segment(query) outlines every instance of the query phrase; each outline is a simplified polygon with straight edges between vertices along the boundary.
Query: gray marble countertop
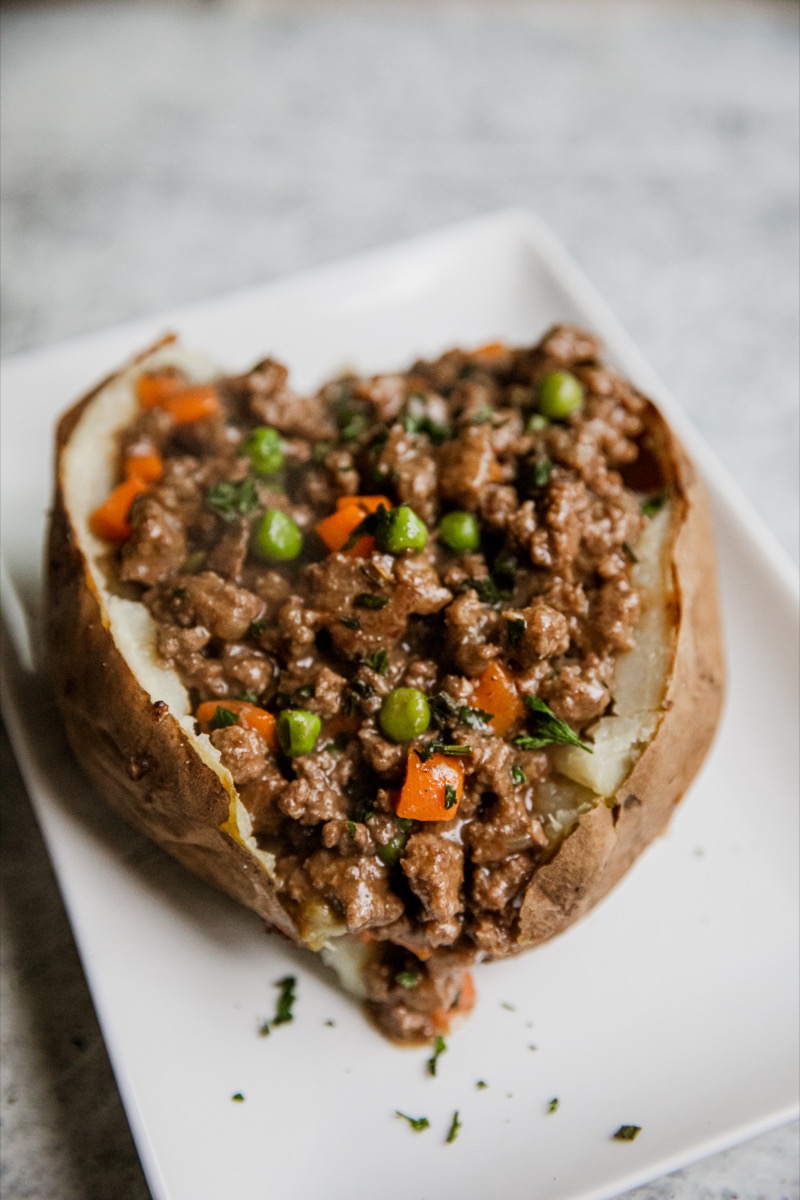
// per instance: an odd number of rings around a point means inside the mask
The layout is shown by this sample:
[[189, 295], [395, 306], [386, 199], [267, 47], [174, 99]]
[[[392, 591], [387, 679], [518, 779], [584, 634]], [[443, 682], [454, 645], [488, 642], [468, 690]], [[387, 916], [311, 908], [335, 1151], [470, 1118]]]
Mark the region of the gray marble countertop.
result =
[[[2, 5], [2, 347], [5, 355], [268, 279], [478, 213], [510, 206], [533, 208], [560, 234], [791, 556], [798, 556], [798, 105], [798, 9], [787, 0], [486, 0], [415, 3], [110, 2]], [[2, 1143], [0, 1191], [4, 1200], [141, 1200], [147, 1193], [56, 885], [7, 741], [2, 736], [0, 766], [5, 789], [0, 874], [2, 885]], [[800, 1195], [797, 1125], [777, 1129], [628, 1194], [636, 1200], [795, 1200]]]

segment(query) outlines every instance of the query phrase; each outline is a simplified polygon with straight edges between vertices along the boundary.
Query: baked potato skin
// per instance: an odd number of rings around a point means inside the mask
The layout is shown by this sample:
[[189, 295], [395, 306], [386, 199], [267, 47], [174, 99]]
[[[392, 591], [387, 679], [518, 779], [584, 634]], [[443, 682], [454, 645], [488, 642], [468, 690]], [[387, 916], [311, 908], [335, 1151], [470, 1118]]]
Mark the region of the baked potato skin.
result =
[[519, 949], [532, 947], [561, 932], [596, 905], [617, 883], [648, 844], [665, 831], [674, 810], [697, 773], [712, 742], [721, 713], [725, 688], [725, 668], [716, 575], [712, 520], [706, 491], [684, 450], [656, 408], [648, 404], [647, 424], [653, 449], [673, 503], [669, 534], [675, 605], [676, 644], [662, 716], [654, 736], [611, 801], [600, 805], [582, 818], [576, 830], [565, 841], [554, 858], [535, 873], [522, 902], [520, 920]]
[[292, 922], [278, 903], [271, 881], [257, 859], [240, 843], [221, 828], [229, 817], [231, 798], [218, 776], [202, 761], [165, 703], [154, 703], [135, 678], [112, 637], [64, 504], [61, 464], [63, 450], [82, 413], [99, 388], [68, 410], [58, 426], [56, 452], [56, 481], [47, 552], [47, 637], [50, 668], [57, 702], [75, 758], [110, 806], [125, 820], [198, 875], [249, 908], [297, 942], [300, 938]]
[[[55, 491], [48, 546], [48, 646], [55, 693], [71, 745], [81, 767], [116, 812], [188, 868], [253, 911], [301, 945], [302, 935], [279, 903], [268, 874], [250, 852], [222, 828], [229, 815], [231, 798], [217, 775], [200, 759], [180, 725], [165, 706], [154, 705], [121, 655], [107, 626], [65, 506], [61, 475], [62, 453], [84, 410], [113, 375], [65, 413], [57, 432]], [[724, 692], [724, 665], [715, 574], [713, 531], [706, 492], [686, 454], [655, 407], [648, 404], [647, 426], [652, 448], [671, 499], [670, 544], [674, 588], [676, 640], [663, 714], [653, 738], [614, 797], [584, 816], [550, 862], [537, 870], [522, 900], [517, 950], [521, 951], [548, 940], [582, 917], [618, 882], [646, 846], [667, 828], [671, 814], [696, 774], [711, 743], [721, 711]]]

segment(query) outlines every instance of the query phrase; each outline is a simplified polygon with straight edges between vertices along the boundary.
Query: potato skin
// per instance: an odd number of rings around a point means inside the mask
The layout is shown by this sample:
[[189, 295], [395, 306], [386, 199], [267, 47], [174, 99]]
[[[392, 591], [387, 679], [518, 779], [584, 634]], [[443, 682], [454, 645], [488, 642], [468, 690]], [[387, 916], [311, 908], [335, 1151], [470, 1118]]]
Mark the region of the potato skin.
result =
[[704, 487], [686, 453], [654, 405], [648, 403], [646, 421], [651, 446], [663, 474], [673, 506], [669, 532], [675, 600], [676, 645], [666, 690], [663, 714], [652, 739], [610, 803], [601, 804], [582, 819], [551, 861], [536, 872], [525, 894], [520, 912], [519, 949], [527, 949], [560, 933], [598, 903], [623, 876], [647, 845], [666, 830], [672, 813], [696, 775], [711, 744], [721, 714], [725, 687], [725, 668], [716, 575], [713, 530], [708, 499]]
[[229, 817], [230, 797], [218, 776], [203, 762], [165, 703], [154, 703], [135, 678], [112, 638], [65, 507], [61, 465], [63, 451], [84, 409], [108, 380], [66, 413], [58, 426], [56, 450], [56, 481], [47, 552], [47, 632], [50, 663], [56, 698], [76, 760], [111, 807], [125, 820], [198, 875], [254, 911], [297, 943], [301, 939], [292, 921], [277, 901], [272, 883], [256, 858], [221, 827]]
[[[115, 812], [195, 873], [252, 910], [299, 945], [304, 942], [299, 929], [279, 903], [267, 872], [247, 849], [221, 828], [228, 817], [231, 798], [217, 775], [200, 759], [186, 734], [165, 705], [154, 705], [113, 642], [65, 506], [61, 475], [62, 453], [84, 410], [113, 375], [65, 413], [57, 432], [55, 491], [48, 546], [48, 643], [56, 697], [77, 761]], [[601, 804], [583, 818], [552, 859], [535, 873], [521, 904], [517, 952], [554, 937], [590, 910], [619, 881], [648, 843], [665, 830], [674, 809], [698, 771], [714, 735], [724, 699], [724, 667], [711, 518], [705, 490], [685, 452], [654, 405], [647, 404], [646, 422], [650, 444], [670, 495], [672, 510], [669, 534], [675, 598], [676, 643], [662, 718], [652, 739], [610, 804]]]

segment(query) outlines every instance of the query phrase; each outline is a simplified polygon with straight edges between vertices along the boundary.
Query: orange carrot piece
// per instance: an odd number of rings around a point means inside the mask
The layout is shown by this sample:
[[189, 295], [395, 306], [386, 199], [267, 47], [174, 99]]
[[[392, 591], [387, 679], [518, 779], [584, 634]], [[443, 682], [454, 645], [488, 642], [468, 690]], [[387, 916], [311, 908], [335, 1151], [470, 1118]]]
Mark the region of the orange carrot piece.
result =
[[147, 408], [161, 407], [167, 399], [178, 394], [187, 388], [187, 383], [181, 375], [165, 374], [144, 374], [139, 376], [136, 381], [136, 388], [137, 398], [142, 407]]
[[385, 507], [388, 511], [392, 506], [391, 502], [384, 496], [342, 496], [337, 498], [336, 505], [336, 510], [340, 511], [351, 507], [355, 507], [361, 510], [364, 515], [370, 514], [376, 511], [381, 506]]
[[359, 538], [351, 548], [343, 549], [354, 530], [362, 522], [366, 516], [376, 511], [381, 505], [388, 509], [392, 507], [391, 503], [385, 496], [346, 496], [337, 498], [337, 510], [319, 522], [314, 528], [330, 552], [342, 551], [351, 557], [365, 557], [372, 553], [376, 545], [375, 540], [371, 535], [365, 535]]
[[169, 374], [144, 374], [137, 379], [136, 386], [137, 396], [143, 408], [160, 408], [170, 413], [178, 425], [188, 424], [215, 415], [219, 410], [219, 399], [213, 385], [189, 385], [181, 376]]
[[479, 359], [488, 360], [497, 359], [506, 354], [507, 348], [504, 343], [497, 341], [479, 347], [471, 352], [470, 357]]
[[455, 1003], [447, 1010], [440, 1008], [432, 1012], [432, 1019], [437, 1033], [444, 1035], [449, 1034], [453, 1021], [468, 1014], [474, 1006], [477, 996], [475, 984], [471, 972], [465, 971], [463, 975], [461, 985]]
[[132, 453], [127, 455], [124, 460], [124, 473], [127, 478], [136, 478], [146, 482], [154, 482], [161, 478], [163, 471], [163, 461], [160, 454], [154, 450], [137, 453]]
[[480, 677], [473, 693], [474, 704], [481, 709], [492, 714], [492, 725], [495, 732], [502, 737], [523, 717], [525, 710], [512, 678], [498, 662], [490, 662]]
[[169, 397], [159, 406], [172, 415], [176, 425], [185, 425], [214, 416], [219, 412], [220, 404], [218, 396], [214, 387], [210, 385], [202, 385], [183, 390], [178, 394]]
[[[464, 772], [461, 762], [454, 758], [439, 754], [433, 755], [424, 763], [415, 751], [411, 750], [408, 755], [406, 776], [400, 795], [396, 811], [398, 817], [426, 821], [450, 821], [455, 817], [463, 794]], [[449, 808], [445, 807], [445, 786], [455, 789], [455, 800]]]
[[202, 702], [199, 706], [195, 715], [203, 731], [208, 733], [210, 724], [218, 708], [230, 711], [237, 716], [241, 725], [260, 734], [274, 753], [277, 749], [276, 718], [269, 712], [247, 701], [222, 699]]
[[89, 527], [95, 535], [111, 542], [124, 542], [131, 536], [132, 526], [129, 517], [131, 506], [136, 496], [147, 490], [149, 484], [138, 478], [131, 478], [118, 485], [103, 503], [94, 510], [89, 519]]

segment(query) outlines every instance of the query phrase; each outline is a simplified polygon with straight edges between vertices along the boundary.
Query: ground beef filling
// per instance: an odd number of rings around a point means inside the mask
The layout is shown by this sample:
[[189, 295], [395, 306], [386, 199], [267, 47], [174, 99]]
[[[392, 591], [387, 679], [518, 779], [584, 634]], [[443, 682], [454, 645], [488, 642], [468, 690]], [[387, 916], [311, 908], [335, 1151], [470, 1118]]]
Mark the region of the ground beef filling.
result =
[[[629, 575], [643, 521], [639, 496], [623, 482], [642, 446], [644, 400], [599, 360], [597, 341], [579, 330], [559, 325], [531, 349], [455, 350], [398, 374], [335, 380], [308, 397], [293, 393], [282, 365], [267, 359], [245, 375], [216, 381], [220, 410], [212, 417], [180, 426], [162, 409], [146, 409], [122, 436], [121, 458], [144, 447], [163, 456], [163, 474], [132, 505], [132, 534], [119, 550], [119, 576], [137, 589], [157, 624], [158, 653], [186, 684], [193, 702], [247, 700], [274, 714], [293, 707], [319, 716], [322, 729], [311, 752], [289, 758], [257, 730], [234, 720], [209, 734], [250, 813], [257, 842], [275, 855], [277, 892], [303, 928], [323, 909], [373, 948], [367, 979], [369, 1003], [383, 1029], [398, 1039], [420, 1039], [441, 1028], [441, 1014], [456, 1002], [465, 965], [477, 958], [498, 958], [514, 950], [521, 900], [538, 865], [552, 853], [560, 834], [537, 797], [551, 769], [548, 749], [529, 750], [514, 743], [526, 730], [526, 710], [503, 736], [474, 714], [476, 685], [492, 663], [512, 678], [521, 697], [537, 697], [579, 735], [609, 708], [615, 658], [633, 646], [639, 603]], [[414, 510], [430, 534], [423, 551], [392, 554], [366, 542], [365, 553], [330, 552], [314, 530], [344, 496], [377, 495]], [[433, 738], [463, 747], [464, 792], [453, 821], [398, 820], [396, 809], [410, 751]], [[419, 689], [434, 702], [434, 724], [416, 743], [397, 743], [384, 735], [378, 718], [384, 697], [399, 686]], [[302, 550], [288, 562], [265, 562], [252, 549], [252, 525], [267, 508], [290, 516], [302, 535]], [[561, 419], [535, 419], [540, 384], [552, 372], [568, 372], [581, 383], [583, 406]], [[436, 536], [440, 520], [453, 510], [474, 515], [480, 532], [479, 548], [453, 551]], [[279, 434], [282, 464], [275, 473], [259, 474], [244, 447], [253, 430], [265, 426]]]

